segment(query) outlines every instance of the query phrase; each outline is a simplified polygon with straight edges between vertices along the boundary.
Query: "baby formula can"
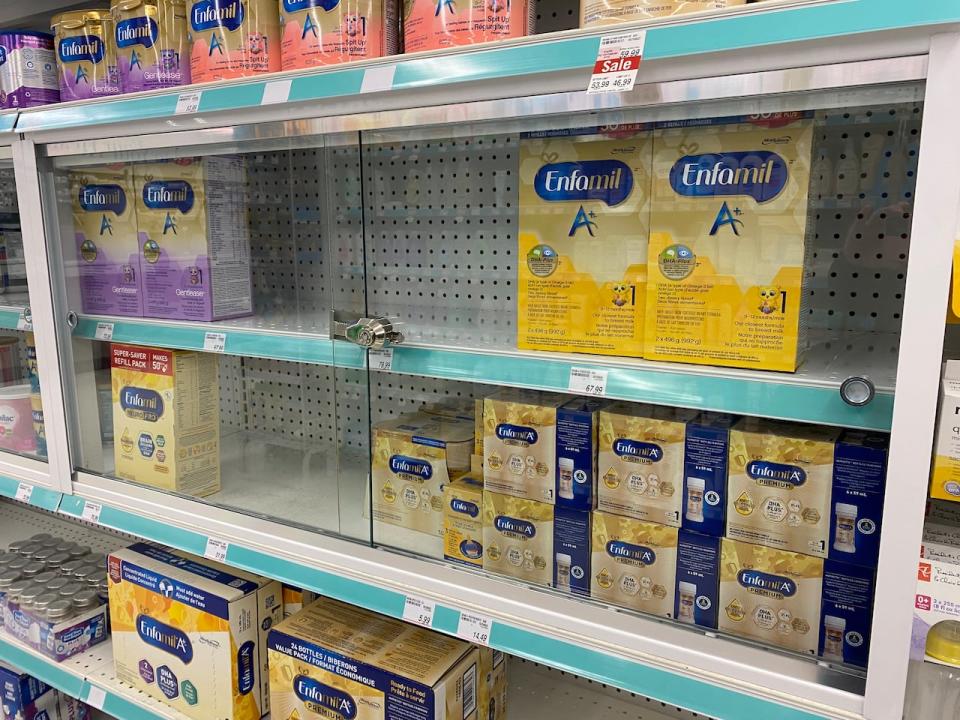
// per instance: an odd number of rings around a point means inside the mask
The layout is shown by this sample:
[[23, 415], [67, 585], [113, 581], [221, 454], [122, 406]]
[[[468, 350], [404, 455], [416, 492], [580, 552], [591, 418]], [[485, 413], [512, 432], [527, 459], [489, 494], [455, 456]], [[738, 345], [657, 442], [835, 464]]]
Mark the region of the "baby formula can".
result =
[[51, 28], [55, 35], [56, 58], [59, 67], [61, 100], [65, 102], [96, 97], [117, 95], [121, 92], [116, 59], [113, 24], [109, 9], [96, 9], [65, 12], [54, 17], [51, 22]]
[[54, 38], [50, 34], [33, 32], [0, 32], [0, 108], [21, 108], [39, 106], [59, 102], [60, 98], [59, 80], [54, 49]]
[[281, 70], [279, 17], [277, 0], [191, 0], [189, 28], [191, 78], [194, 83], [242, 77]]
[[404, 52], [408, 53], [526, 36], [534, 32], [536, 14], [534, 0], [404, 0]]
[[655, 18], [660, 18], [744, 5], [748, 0], [581, 0], [581, 27], [586, 28], [620, 23], [640, 21]]
[[33, 431], [32, 418], [32, 410], [30, 400], [30, 384], [22, 384], [0, 388], [0, 448], [16, 452], [29, 453], [36, 453], [36, 439]]
[[182, 85], [190, 82], [186, 4], [186, 0], [112, 0], [111, 13], [114, 20], [120, 82], [123, 92], [134, 92]]
[[379, 57], [396, 54], [398, 39], [397, 0], [280, 0], [280, 19], [282, 31], [281, 53], [283, 70], [299, 69]]

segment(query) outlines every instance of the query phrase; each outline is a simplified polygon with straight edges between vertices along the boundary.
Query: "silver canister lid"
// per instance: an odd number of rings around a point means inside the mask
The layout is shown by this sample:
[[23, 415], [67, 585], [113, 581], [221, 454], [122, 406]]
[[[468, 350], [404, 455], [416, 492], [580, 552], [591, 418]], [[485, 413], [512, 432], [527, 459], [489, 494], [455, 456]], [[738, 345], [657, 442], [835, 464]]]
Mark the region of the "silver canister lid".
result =
[[27, 546], [32, 544], [36, 541], [25, 539], [23, 540], [18, 540], [10, 543], [7, 548], [7, 551], [11, 553], [20, 554], [22, 549]]
[[7, 569], [16, 571], [22, 574], [24, 569], [32, 564], [33, 560], [20, 556], [19, 557], [6, 565]]
[[66, 553], [58, 552], [46, 559], [47, 568], [54, 569], [62, 568], [66, 563], [70, 562], [70, 556]]
[[39, 614], [45, 614], [50, 605], [59, 600], [59, 597], [54, 593], [48, 591], [33, 600], [32, 606], [34, 611]]
[[71, 615], [73, 611], [73, 604], [71, 600], [60, 598], [48, 604], [46, 609], [48, 621], [56, 622], [65, 619]]
[[9, 586], [6, 591], [6, 598], [7, 602], [19, 602], [20, 593], [34, 583], [30, 580], [26, 579], [19, 579]]
[[78, 582], [69, 582], [62, 586], [58, 591], [60, 596], [66, 598], [71, 598], [78, 593], [86, 589], [83, 585]]
[[61, 565], [59, 569], [64, 575], [73, 575], [78, 570], [87, 566], [87, 563], [81, 559], [69, 560]]
[[44, 546], [38, 542], [31, 542], [21, 548], [20, 553], [23, 557], [33, 558], [36, 552], [43, 550]]
[[84, 590], [77, 593], [73, 598], [74, 609], [78, 611], [88, 610], [100, 606], [100, 599], [98, 594], [92, 590]]
[[91, 553], [91, 548], [87, 546], [76, 545], [67, 551], [71, 558], [76, 559], [82, 558], [87, 555]]
[[40, 542], [55, 539], [54, 536], [48, 533], [37, 533], [29, 538], [30, 540], [36, 542]]
[[56, 550], [52, 547], [44, 546], [33, 554], [33, 559], [42, 562], [46, 563], [49, 558], [57, 554]]
[[49, 591], [58, 593], [64, 586], [75, 583], [69, 578], [59, 576], [48, 582], [46, 586]]
[[29, 578], [33, 578], [47, 571], [45, 563], [37, 561], [33, 561], [32, 563], [23, 569], [23, 576]]
[[0, 573], [0, 591], [5, 591], [14, 583], [23, 578], [22, 575], [19, 571], [7, 569], [3, 569]]
[[43, 585], [37, 583], [33, 583], [19, 593], [21, 609], [28, 610], [33, 609], [33, 603], [35, 599], [45, 594], [48, 592]]
[[70, 541], [61, 541], [55, 545], [56, 552], [65, 553], [69, 553], [69, 551], [77, 546], [77, 543]]
[[55, 572], [48, 570], [33, 577], [34, 582], [39, 583], [45, 585], [58, 576], [59, 575]]
[[18, 554], [9, 552], [0, 552], [0, 568], [4, 568], [11, 562], [20, 557]]

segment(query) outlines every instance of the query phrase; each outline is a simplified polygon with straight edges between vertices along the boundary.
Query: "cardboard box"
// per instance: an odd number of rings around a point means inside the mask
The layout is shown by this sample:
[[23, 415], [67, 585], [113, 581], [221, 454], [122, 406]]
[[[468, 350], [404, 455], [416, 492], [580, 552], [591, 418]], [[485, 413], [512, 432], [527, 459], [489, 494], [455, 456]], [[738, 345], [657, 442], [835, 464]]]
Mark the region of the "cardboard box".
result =
[[444, 559], [477, 568], [483, 568], [483, 483], [470, 475], [465, 475], [445, 485], [443, 489], [444, 502], [443, 525]]
[[683, 489], [684, 495], [681, 527], [716, 537], [723, 536], [726, 520], [728, 464], [729, 454], [729, 430], [740, 419], [733, 415], [704, 412], [687, 423], [685, 436]]
[[678, 537], [676, 578], [677, 585], [674, 616], [680, 623], [693, 624], [709, 628], [717, 628], [717, 623], [720, 559], [720, 539], [681, 528]]
[[478, 687], [478, 720], [506, 720], [507, 714], [507, 662], [503, 653], [486, 646], [478, 646], [479, 660], [479, 669], [481, 681]]
[[272, 708], [275, 717], [323, 720], [334, 718], [355, 718], [359, 720], [480, 720], [478, 708], [480, 660], [477, 648], [464, 641], [332, 600], [322, 598], [271, 630], [269, 638]]
[[576, 510], [589, 511], [595, 509], [597, 502], [597, 467], [599, 412], [609, 405], [608, 401], [589, 398], [573, 398], [557, 410], [556, 466], [556, 505]]
[[554, 506], [554, 563], [553, 586], [558, 590], [578, 595], [590, 596], [592, 549], [592, 512]]
[[930, 487], [930, 497], [945, 500], [960, 502], [960, 360], [947, 360], [944, 364], [940, 396], [936, 435], [934, 445], [934, 457]]
[[485, 489], [483, 496], [483, 569], [489, 572], [506, 575], [534, 584], [549, 586], [554, 582], [554, 505], [498, 494]]
[[955, 655], [955, 624], [960, 621], [960, 574], [955, 563], [934, 559], [920, 559], [918, 568], [910, 655], [911, 659], [959, 667]]

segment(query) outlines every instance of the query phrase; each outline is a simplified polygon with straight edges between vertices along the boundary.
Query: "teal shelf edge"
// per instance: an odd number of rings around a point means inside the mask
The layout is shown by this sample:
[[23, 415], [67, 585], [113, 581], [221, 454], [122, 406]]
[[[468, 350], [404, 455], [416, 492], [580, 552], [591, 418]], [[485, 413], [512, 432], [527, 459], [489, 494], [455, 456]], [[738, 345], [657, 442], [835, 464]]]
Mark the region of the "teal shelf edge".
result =
[[164, 720], [167, 716], [155, 713], [123, 697], [110, 692], [106, 688], [87, 681], [78, 699], [84, 702], [88, 702], [92, 688], [96, 686], [105, 693], [101, 710], [106, 714], [119, 720]]
[[13, 330], [17, 330], [21, 329], [21, 323], [24, 311], [22, 309], [10, 308], [0, 310], [0, 329]]
[[[0, 114], [0, 135], [7, 133], [13, 133], [16, 126], [16, 122], [18, 117], [18, 111], [13, 111]], [[12, 137], [5, 139], [12, 140]]]
[[683, 373], [651, 368], [606, 366], [589, 356], [577, 361], [553, 360], [548, 356], [488, 355], [470, 352], [399, 346], [393, 350], [392, 371], [474, 382], [510, 385], [568, 392], [570, 368], [589, 368], [607, 371], [606, 397], [742, 414], [782, 418], [805, 422], [890, 431], [894, 397], [890, 394], [878, 394], [870, 404], [859, 408], [846, 405], [836, 388], [777, 381], [772, 373], [769, 380], [754, 377], [716, 376], [694, 371]]
[[75, 698], [80, 699], [85, 685], [85, 680], [63, 669], [55, 661], [42, 659], [35, 655], [0, 637], [0, 659], [37, 678], [47, 684]]
[[[348, 343], [336, 343], [328, 338], [315, 336], [281, 335], [224, 328], [219, 326], [171, 325], [138, 322], [134, 320], [112, 320], [113, 329], [112, 342], [122, 342], [150, 346], [203, 351], [206, 332], [222, 332], [226, 337], [224, 354], [264, 358], [351, 368], [365, 368], [365, 355], [362, 349]], [[80, 317], [73, 333], [77, 338], [96, 339], [97, 324], [104, 321], [96, 318]]]
[[[928, 0], [906, 6], [899, 0], [834, 0], [823, 3], [784, 8], [769, 7], [752, 12], [690, 20], [676, 24], [648, 27], [644, 58], [650, 60], [841, 36], [851, 34], [960, 22], [960, 6], [953, 0]], [[365, 73], [373, 72], [371, 87], [381, 90], [379, 66], [370, 68], [345, 66], [303, 75], [273, 76], [263, 80], [243, 81], [223, 86], [179, 88], [172, 92], [65, 105], [0, 117], [0, 133], [12, 117], [18, 132], [32, 132], [90, 125], [172, 117], [177, 114], [178, 99], [181, 92], [201, 92], [198, 113], [256, 108], [263, 104], [268, 83], [290, 81], [288, 102], [314, 101], [363, 93]], [[385, 90], [407, 90], [470, 81], [504, 79], [534, 74], [586, 69], [593, 67], [599, 44], [599, 35], [584, 37], [563, 37], [500, 47], [465, 49], [445, 55], [386, 58], [384, 62], [397, 64], [391, 83]]]
[[[490, 647], [668, 703], [678, 705], [720, 720], [738, 720], [744, 717], [762, 717], [768, 720], [820, 720], [820, 716], [659, 669], [537, 634], [505, 623], [494, 621], [491, 631]], [[225, 555], [227, 564], [318, 592], [326, 596], [402, 620], [406, 596], [401, 593], [269, 555], [231, 542]], [[206, 547], [208, 536], [136, 515], [125, 510], [103, 505], [100, 516], [100, 524], [189, 552], [202, 555]], [[435, 630], [455, 635], [460, 613], [457, 609], [437, 604], [432, 625]], [[86, 501], [76, 496], [64, 495], [60, 512], [77, 517], [81, 516]], [[129, 715], [117, 713], [123, 719], [153, 718], [151, 714]]]
[[32, 487], [28, 504], [41, 509], [51, 511], [56, 511], [60, 504], [63, 496], [61, 492], [52, 490], [38, 485], [27, 483], [5, 476], [0, 476], [0, 496], [16, 500], [20, 485], [26, 485]]

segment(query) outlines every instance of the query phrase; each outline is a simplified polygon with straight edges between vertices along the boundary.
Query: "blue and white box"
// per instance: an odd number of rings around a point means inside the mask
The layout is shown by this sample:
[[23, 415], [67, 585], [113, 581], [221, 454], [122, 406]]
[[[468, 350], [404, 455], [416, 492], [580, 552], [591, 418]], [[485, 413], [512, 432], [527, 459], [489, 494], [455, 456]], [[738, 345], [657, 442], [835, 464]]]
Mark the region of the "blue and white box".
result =
[[577, 397], [557, 409], [556, 442], [556, 505], [586, 511], [594, 509], [597, 503], [597, 470], [596, 466], [598, 423], [597, 412], [610, 403], [603, 400]]
[[573, 594], [589, 596], [591, 577], [591, 513], [562, 507], [558, 505], [554, 507], [554, 548], [555, 556], [553, 585], [556, 589]]
[[683, 529], [679, 531], [677, 556], [675, 606], [674, 617], [681, 623], [692, 624], [715, 629], [717, 625], [717, 617], [719, 582], [720, 539]]
[[874, 571], [869, 568], [828, 559], [824, 564], [819, 647], [819, 654], [824, 660], [866, 667], [868, 658], [874, 593]]
[[729, 431], [739, 418], [734, 415], [704, 412], [689, 422], [686, 427], [683, 483], [684, 503], [681, 527], [720, 538], [725, 529], [727, 473], [729, 450]]
[[827, 557], [843, 562], [876, 567], [878, 558], [885, 486], [889, 437], [882, 434], [847, 429], [837, 441], [834, 456], [830, 544]]

